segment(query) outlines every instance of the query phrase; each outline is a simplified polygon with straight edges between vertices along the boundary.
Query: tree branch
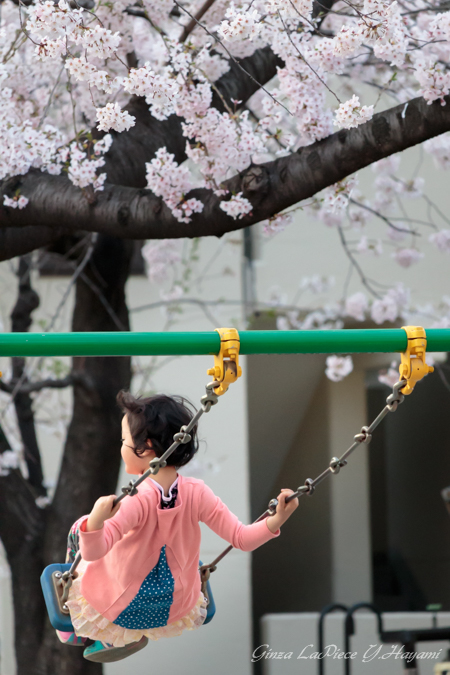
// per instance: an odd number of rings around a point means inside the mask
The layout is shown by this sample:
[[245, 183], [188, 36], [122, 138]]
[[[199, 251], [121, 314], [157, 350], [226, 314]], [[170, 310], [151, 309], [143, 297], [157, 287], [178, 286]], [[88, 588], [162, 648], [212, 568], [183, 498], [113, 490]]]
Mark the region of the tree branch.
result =
[[[28, 394], [49, 388], [56, 389], [60, 389], [77, 384], [89, 388], [90, 384], [82, 372], [74, 372], [63, 378], [57, 379], [49, 378], [39, 381], [25, 383], [18, 388], [17, 392], [23, 394]], [[11, 394], [15, 389], [16, 383], [14, 380], [8, 383], [0, 380], [0, 390]]]
[[[52, 176], [33, 171], [14, 179], [12, 190], [19, 188], [31, 201], [23, 212], [3, 207], [0, 211], [0, 227], [21, 227], [33, 222], [37, 226], [58, 227], [63, 220], [66, 230], [96, 231], [116, 237], [132, 239], [149, 239], [216, 236], [243, 228], [265, 219], [311, 196], [363, 168], [383, 158], [404, 150], [450, 130], [450, 105], [442, 106], [438, 101], [429, 106], [423, 98], [417, 98], [376, 115], [371, 121], [354, 129], [343, 130], [287, 156], [268, 163], [250, 167], [223, 184], [233, 194], [243, 192], [253, 205], [253, 213], [239, 220], [232, 220], [220, 207], [221, 199], [207, 189], [197, 189], [190, 192], [187, 198], [196, 197], [204, 203], [203, 213], [194, 215], [190, 224], [180, 224], [161, 200], [148, 191], [106, 184], [103, 192], [99, 193], [95, 205], [80, 197], [80, 191], [63, 176]], [[3, 190], [3, 195], [11, 189], [12, 179]]]
[[25, 226], [19, 230], [12, 228], [0, 229], [0, 262], [6, 260], [32, 252], [32, 251], [52, 243], [60, 238], [64, 233], [64, 228], [54, 228], [42, 226], [38, 227], [30, 226]]

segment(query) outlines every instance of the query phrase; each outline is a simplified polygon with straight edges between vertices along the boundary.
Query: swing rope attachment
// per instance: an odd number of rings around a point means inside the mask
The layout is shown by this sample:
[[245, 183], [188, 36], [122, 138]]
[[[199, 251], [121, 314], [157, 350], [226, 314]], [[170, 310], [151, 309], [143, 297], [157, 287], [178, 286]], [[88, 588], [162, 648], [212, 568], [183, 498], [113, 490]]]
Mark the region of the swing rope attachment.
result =
[[234, 383], [242, 374], [242, 370], [239, 364], [239, 358], [240, 340], [238, 331], [233, 328], [220, 328], [215, 330], [219, 333], [221, 342], [220, 350], [218, 354], [214, 356], [214, 367], [208, 370], [207, 374], [213, 376], [215, 381], [219, 382], [220, 385], [215, 392], [217, 396], [223, 395], [227, 390], [230, 384]]
[[[331, 474], [337, 475], [342, 468], [346, 466], [348, 457], [362, 444], [369, 444], [372, 439], [372, 434], [388, 413], [396, 411], [398, 407], [404, 400], [404, 395], [410, 394], [417, 382], [434, 369], [426, 364], [426, 336], [424, 328], [416, 326], [403, 327], [407, 334], [408, 343], [406, 351], [401, 354], [400, 380], [393, 385], [392, 393], [387, 397], [385, 407], [369, 426], [363, 426], [360, 432], [354, 436], [354, 442], [341, 457], [333, 457], [330, 461], [329, 466], [315, 479], [308, 478], [293, 494], [286, 498], [286, 503], [296, 498], [306, 495], [311, 496], [318, 484]], [[212, 572], [216, 569], [218, 562], [234, 548], [230, 545], [211, 563], [200, 568], [201, 575], [207, 571]], [[278, 502], [276, 498], [270, 501], [267, 509], [254, 523], [258, 522], [276, 513]]]
[[426, 365], [426, 348], [427, 344], [426, 333], [423, 327], [417, 326], [405, 326], [401, 328], [406, 331], [407, 337], [407, 350], [401, 354], [401, 363], [399, 367], [400, 376], [402, 380], [406, 380], [407, 384], [402, 391], [402, 395], [409, 395], [413, 390], [416, 383], [429, 373], [434, 372], [434, 367]]

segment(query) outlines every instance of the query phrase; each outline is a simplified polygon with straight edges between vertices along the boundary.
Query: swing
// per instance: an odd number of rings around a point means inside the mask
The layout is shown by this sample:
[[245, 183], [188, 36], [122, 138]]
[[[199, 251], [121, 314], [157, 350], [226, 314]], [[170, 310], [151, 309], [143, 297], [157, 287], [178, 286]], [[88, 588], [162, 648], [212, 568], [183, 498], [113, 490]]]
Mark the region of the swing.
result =
[[[401, 355], [401, 363], [399, 367], [400, 379], [393, 387], [393, 391], [387, 398], [385, 407], [369, 426], [363, 426], [360, 433], [354, 435], [354, 442], [341, 457], [333, 457], [328, 466], [315, 480], [308, 478], [293, 494], [286, 498], [286, 503], [303, 495], [312, 495], [316, 486], [331, 474], [338, 474], [341, 468], [346, 466], [348, 456], [363, 443], [370, 443], [373, 432], [389, 412], [395, 412], [404, 399], [408, 395], [413, 391], [415, 384], [434, 369], [426, 364], [426, 351], [427, 341], [425, 331], [422, 327], [408, 326], [403, 328], [407, 335], [407, 348]], [[174, 442], [160, 458], [153, 458], [147, 471], [137, 479], [122, 489], [122, 494], [114, 500], [114, 505], [127, 496], [134, 496], [137, 492], [137, 486], [151, 474], [155, 475], [159, 470], [167, 465], [166, 460], [179, 445], [190, 441], [189, 432], [205, 412], [218, 402], [218, 397], [226, 392], [228, 388], [242, 373], [239, 363], [239, 351], [240, 341], [237, 329], [216, 329], [220, 336], [221, 346], [219, 354], [214, 356], [214, 368], [208, 370], [206, 374], [214, 376], [214, 380], [206, 386], [206, 393], [201, 399], [201, 408], [188, 425], [181, 428], [179, 433], [174, 435]], [[65, 603], [81, 557], [79, 552], [72, 564], [52, 564], [45, 569], [41, 577], [41, 582], [50, 621], [54, 628], [66, 632], [73, 632], [69, 611]], [[201, 581], [201, 589], [208, 601], [207, 615], [204, 624], [210, 623], [215, 614], [216, 609], [209, 581], [210, 574], [216, 570], [218, 563], [234, 548], [230, 544], [212, 563], [204, 565], [199, 560], [199, 570]], [[278, 499], [271, 499], [267, 509], [255, 522], [258, 522], [276, 513]]]

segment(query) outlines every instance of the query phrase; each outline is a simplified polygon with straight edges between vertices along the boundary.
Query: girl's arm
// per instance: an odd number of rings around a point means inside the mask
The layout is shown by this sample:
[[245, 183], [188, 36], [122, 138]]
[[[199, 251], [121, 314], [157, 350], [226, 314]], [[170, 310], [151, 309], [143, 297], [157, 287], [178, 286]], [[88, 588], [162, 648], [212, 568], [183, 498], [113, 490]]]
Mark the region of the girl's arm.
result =
[[205, 523], [217, 534], [235, 547], [245, 551], [252, 551], [280, 534], [279, 526], [286, 521], [298, 504], [298, 500], [293, 500], [287, 506], [284, 501], [285, 497], [292, 491], [284, 490], [279, 497], [279, 506], [275, 515], [251, 525], [244, 525], [213, 492], [209, 487], [204, 484], [201, 496], [200, 494], [199, 520]]
[[139, 495], [127, 498], [112, 510], [112, 506], [115, 496], [111, 495], [97, 500], [88, 518], [83, 523], [80, 529], [80, 549], [83, 559], [87, 561], [97, 560], [105, 556], [117, 542], [121, 540], [126, 533], [140, 524], [144, 517], [144, 507]]

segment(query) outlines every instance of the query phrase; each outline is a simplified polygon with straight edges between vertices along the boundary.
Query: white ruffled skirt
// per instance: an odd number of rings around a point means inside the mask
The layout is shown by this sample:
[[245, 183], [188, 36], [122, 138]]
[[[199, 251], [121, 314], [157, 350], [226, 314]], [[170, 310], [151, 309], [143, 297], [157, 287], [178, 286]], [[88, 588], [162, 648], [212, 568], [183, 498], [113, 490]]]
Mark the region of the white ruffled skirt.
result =
[[128, 629], [114, 624], [97, 612], [86, 600], [81, 593], [81, 580], [88, 564], [86, 561], [82, 560], [77, 569], [78, 576], [74, 579], [70, 589], [67, 604], [76, 635], [111, 644], [118, 648], [139, 640], [144, 636], [152, 640], [157, 640], [161, 638], [174, 637], [181, 635], [185, 630], [194, 630], [198, 628], [204, 623], [207, 613], [207, 602], [202, 592], [195, 605], [187, 615], [176, 621], [165, 626], [147, 629]]

